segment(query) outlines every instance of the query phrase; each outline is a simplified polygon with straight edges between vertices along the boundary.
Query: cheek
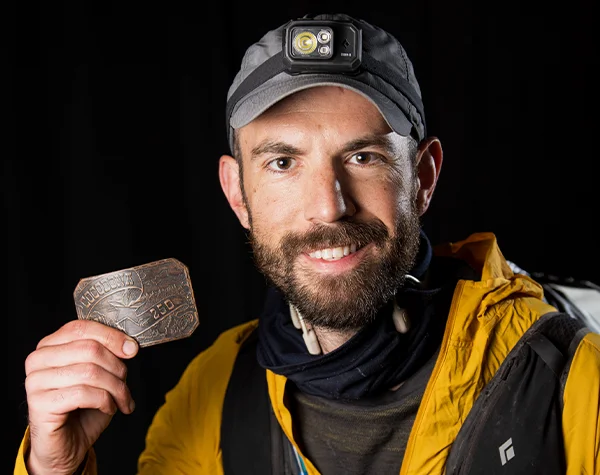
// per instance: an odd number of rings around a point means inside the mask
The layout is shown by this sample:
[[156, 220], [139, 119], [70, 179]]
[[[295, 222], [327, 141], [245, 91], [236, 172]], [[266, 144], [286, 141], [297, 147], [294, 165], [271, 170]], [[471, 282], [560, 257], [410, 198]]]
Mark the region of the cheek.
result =
[[271, 239], [283, 234], [291, 229], [294, 223], [295, 218], [298, 214], [301, 201], [293, 194], [291, 190], [278, 188], [273, 186], [258, 185], [248, 192], [248, 198], [250, 210], [252, 217], [254, 232], [258, 235]]
[[413, 189], [408, 187], [413, 184], [397, 183], [401, 180], [383, 180], [378, 182], [376, 186], [365, 187], [357, 198], [362, 212], [367, 215], [384, 223], [392, 236], [395, 232], [396, 226], [408, 214], [413, 212]]
[[391, 176], [390, 179], [383, 184], [382, 188], [389, 197], [388, 199], [390, 203], [395, 203], [389, 207], [394, 209], [399, 213], [405, 213], [412, 210], [414, 201], [416, 197], [416, 191], [417, 183], [410, 170], [403, 170], [403, 173], [396, 173]]

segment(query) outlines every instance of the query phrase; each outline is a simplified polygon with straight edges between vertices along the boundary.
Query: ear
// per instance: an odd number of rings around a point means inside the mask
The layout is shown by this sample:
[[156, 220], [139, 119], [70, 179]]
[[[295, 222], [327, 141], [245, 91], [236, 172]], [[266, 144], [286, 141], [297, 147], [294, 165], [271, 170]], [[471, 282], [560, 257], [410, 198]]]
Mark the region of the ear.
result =
[[438, 138], [434, 137], [430, 137], [423, 140], [419, 145], [417, 156], [417, 170], [419, 187], [416, 198], [419, 215], [422, 216], [427, 210], [434, 192], [441, 169], [443, 158], [443, 154], [441, 144]]
[[219, 178], [222, 189], [232, 209], [235, 213], [244, 228], [249, 229], [248, 211], [242, 195], [240, 179], [241, 180], [239, 167], [235, 158], [227, 155], [220, 156], [219, 167]]

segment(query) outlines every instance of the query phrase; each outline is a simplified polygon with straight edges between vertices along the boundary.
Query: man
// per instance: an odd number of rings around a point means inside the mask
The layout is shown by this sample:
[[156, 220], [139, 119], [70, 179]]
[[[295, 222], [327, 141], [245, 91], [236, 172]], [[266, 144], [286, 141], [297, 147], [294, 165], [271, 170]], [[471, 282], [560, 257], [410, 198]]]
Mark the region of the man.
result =
[[[139, 474], [206, 474], [237, 473], [233, 467], [241, 461], [246, 473], [259, 473], [257, 460], [265, 455], [271, 473], [347, 474], [530, 473], [599, 473], [600, 336], [579, 330], [564, 320], [560, 328], [548, 324], [554, 308], [544, 302], [541, 287], [527, 276], [512, 272], [491, 234], [476, 234], [458, 243], [432, 247], [420, 227], [420, 217], [427, 211], [441, 170], [442, 150], [439, 139], [428, 136], [419, 87], [411, 64], [398, 40], [379, 28], [343, 15], [323, 15], [278, 27], [249, 48], [228, 94], [227, 131], [233, 155], [220, 158], [219, 177], [224, 193], [251, 240], [257, 265], [271, 282], [263, 313], [255, 320], [227, 331], [192, 361], [152, 421], [138, 465]], [[124, 359], [135, 356], [137, 344], [121, 332], [90, 321], [72, 321], [44, 339], [26, 361], [29, 425], [17, 458], [15, 473], [96, 473], [93, 445], [117, 410], [130, 414], [134, 405], [126, 385]], [[269, 411], [258, 413], [260, 402], [249, 397], [267, 386]], [[564, 341], [575, 349], [561, 353], [563, 337], [574, 327], [577, 336]], [[231, 445], [236, 432], [250, 434]], [[248, 377], [258, 368], [258, 379]]]

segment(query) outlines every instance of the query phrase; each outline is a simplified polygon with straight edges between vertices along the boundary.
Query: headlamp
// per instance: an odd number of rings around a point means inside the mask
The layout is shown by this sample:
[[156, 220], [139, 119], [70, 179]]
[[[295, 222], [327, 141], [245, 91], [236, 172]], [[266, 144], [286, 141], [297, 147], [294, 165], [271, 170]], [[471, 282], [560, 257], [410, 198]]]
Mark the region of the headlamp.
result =
[[362, 51], [362, 34], [360, 29], [351, 22], [304, 19], [290, 21], [285, 27], [283, 38], [283, 60], [288, 72], [293, 74], [321, 72], [352, 72], [357, 70], [361, 63]]

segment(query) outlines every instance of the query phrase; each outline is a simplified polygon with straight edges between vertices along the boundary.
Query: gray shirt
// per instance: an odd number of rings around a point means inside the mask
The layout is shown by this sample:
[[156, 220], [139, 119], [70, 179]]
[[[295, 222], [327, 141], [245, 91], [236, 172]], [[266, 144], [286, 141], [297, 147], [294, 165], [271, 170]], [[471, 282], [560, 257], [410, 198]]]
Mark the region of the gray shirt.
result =
[[395, 391], [389, 391], [381, 395], [350, 402], [334, 400], [305, 394], [291, 386], [289, 393], [290, 409], [294, 423], [294, 435], [302, 451], [312, 462], [322, 475], [355, 475], [375, 474], [380, 475], [399, 474], [408, 439], [424, 392], [435, 363], [438, 351], [424, 365]]

